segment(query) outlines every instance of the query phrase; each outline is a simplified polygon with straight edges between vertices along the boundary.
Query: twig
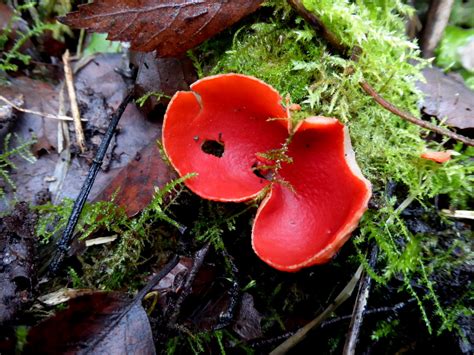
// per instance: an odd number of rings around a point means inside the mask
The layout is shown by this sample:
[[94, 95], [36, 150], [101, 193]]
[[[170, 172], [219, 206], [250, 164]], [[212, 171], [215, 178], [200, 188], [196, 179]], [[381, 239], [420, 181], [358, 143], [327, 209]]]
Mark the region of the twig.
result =
[[[381, 314], [382, 313], [393, 313], [397, 314], [398, 312], [416, 301], [414, 297], [405, 302], [400, 302], [392, 306], [380, 307], [368, 310], [364, 312], [365, 316]], [[321, 328], [323, 328], [337, 323], [343, 321], [352, 319], [352, 315], [346, 315], [327, 320], [321, 324]]]
[[[36, 115], [47, 118], [66, 121], [72, 121], [73, 119], [72, 117], [61, 115], [57, 115], [40, 112], [27, 109], [19, 107], [14, 103], [6, 98], [4, 96], [0, 95], [0, 99], [12, 107], [16, 110], [21, 112]], [[85, 119], [83, 119], [83, 121], [88, 121]]]
[[204, 262], [204, 260], [209, 250], [210, 245], [208, 242], [204, 247], [195, 253], [192, 267], [184, 284], [182, 290], [173, 306], [170, 309], [170, 315], [168, 319], [168, 324], [172, 327], [176, 327], [182, 304], [191, 291], [193, 283], [196, 277]]
[[233, 321], [236, 311], [241, 299], [240, 285], [237, 278], [238, 276], [239, 270], [232, 257], [227, 251], [224, 246], [221, 252], [223, 256], [230, 265], [230, 281], [232, 285], [228, 291], [229, 297], [229, 304], [226, 310], [220, 313], [219, 316], [218, 322], [214, 327], [213, 325], [213, 330], [221, 329], [229, 325]]
[[[407, 306], [416, 302], [416, 298], [412, 298], [404, 302], [400, 302], [392, 306], [380, 307], [368, 310], [364, 312], [364, 316], [375, 315], [385, 313], [392, 313], [396, 314]], [[288, 332], [272, 338], [266, 339], [256, 339], [247, 343], [251, 348], [261, 348], [283, 340], [287, 339], [292, 336], [295, 332]], [[332, 318], [321, 323], [320, 328], [324, 328], [336, 324], [340, 322], [345, 321], [352, 319], [352, 314], [338, 317]]]
[[133, 89], [131, 89], [118, 108], [113, 115], [106, 132], [103, 138], [89, 171], [88, 175], [85, 180], [77, 198], [76, 199], [69, 219], [63, 234], [57, 244], [57, 249], [51, 261], [49, 268], [50, 273], [55, 274], [59, 269], [66, 253], [72, 240], [75, 227], [79, 219], [82, 210], [93, 184], [97, 174], [101, 166], [108, 147], [113, 136], [118, 123], [129, 102], [132, 100], [133, 94]]
[[387, 225], [391, 225], [398, 216], [414, 201], [417, 196], [416, 194], [409, 194], [407, 198], [405, 198], [395, 210], [390, 215], [387, 219], [385, 223]]
[[441, 135], [443, 135], [461, 142], [465, 144], [470, 146], [474, 146], [474, 140], [459, 134], [455, 133], [452, 131], [435, 125], [427, 121], [422, 120], [417, 118], [410, 114], [401, 110], [383, 98], [371, 85], [364, 81], [360, 83], [360, 85], [364, 91], [372, 97], [376, 102], [389, 111], [398, 116], [414, 124], [432, 131]]
[[320, 19], [311, 12], [306, 9], [300, 0], [288, 0], [288, 2], [293, 9], [311, 25], [321, 36], [325, 40], [330, 44], [333, 49], [340, 53], [344, 55], [349, 55], [349, 48], [342, 43], [337, 37], [337, 36], [328, 29]]
[[467, 219], [474, 220], [474, 211], [468, 210], [456, 210], [452, 211], [448, 209], [443, 209], [442, 208], [441, 213], [448, 217], [463, 219]]
[[77, 59], [82, 57], [83, 45], [84, 45], [85, 33], [86, 33], [85, 29], [81, 29], [80, 32], [78, 41], [77, 45], [76, 54]]
[[66, 84], [68, 91], [70, 102], [76, 136], [76, 141], [82, 153], [84, 153], [86, 149], [84, 132], [83, 131], [80, 118], [80, 113], [78, 105], [74, 86], [73, 75], [69, 60], [69, 52], [67, 49], [62, 58], [63, 60]]
[[[419, 126], [437, 133], [459, 141], [467, 145], [474, 146], [474, 140], [470, 139], [469, 138], [455, 133], [449, 130], [435, 125], [417, 118], [410, 114], [403, 111], [381, 97], [379, 93], [369, 84], [365, 81], [361, 81], [360, 85], [365, 92], [374, 98], [376, 102], [386, 109], [399, 117]], [[359, 49], [356, 47], [352, 50], [341, 42], [334, 34], [327, 29], [322, 21], [315, 15], [307, 10], [302, 3], [301, 0], [288, 0], [288, 2], [298, 13], [301, 16], [312, 25], [315, 30], [321, 32], [321, 36], [327, 41], [330, 46], [345, 57], [350, 57], [350, 53], [354, 53], [354, 49]], [[358, 56], [354, 56], [349, 58], [356, 61]]]
[[172, 259], [151, 279], [143, 289], [139, 291], [135, 297], [135, 301], [140, 301], [144, 298], [146, 294], [152, 290], [161, 279], [171, 272], [178, 263], [180, 258], [176, 255], [174, 255]]
[[[67, 122], [61, 121], [58, 124], [57, 141], [58, 139], [57, 149], [59, 156], [56, 162], [53, 175], [57, 179], [49, 185], [49, 190], [52, 195], [52, 202], [56, 204], [60, 196], [60, 192], [64, 183], [71, 162], [70, 139], [69, 131]], [[64, 100], [65, 93], [64, 86], [64, 81], [59, 87], [59, 96], [58, 100], [59, 104], [58, 110], [58, 114], [65, 114]]]
[[[260, 349], [258, 348], [268, 347], [271, 345], [275, 344], [280, 343], [285, 340], [292, 336], [295, 332], [287, 332], [285, 333], [275, 337], [263, 339], [259, 338], [253, 340], [247, 341], [247, 345], [254, 349]], [[231, 348], [236, 347], [240, 344], [239, 343], [235, 343], [235, 345]]]
[[308, 332], [317, 326], [323, 321], [351, 296], [351, 295], [361, 276], [363, 269], [362, 265], [360, 265], [356, 272], [349, 282], [330, 305], [319, 315], [313, 320], [303, 327], [298, 330], [295, 334], [282, 343], [271, 352], [270, 355], [280, 355], [285, 354], [292, 348], [300, 342], [305, 338]]
[[[349, 332], [344, 346], [343, 353], [345, 355], [354, 355], [360, 331], [363, 321], [364, 312], [366, 308], [368, 300], [372, 278], [365, 271], [360, 283], [359, 290], [353, 310], [351, 322], [349, 328]], [[374, 267], [377, 258], [378, 250], [377, 246], [373, 245], [371, 252], [369, 262], [370, 267]]]
[[427, 19], [423, 31], [421, 46], [422, 53], [424, 58], [429, 58], [433, 57], [435, 49], [441, 38], [448, 23], [454, 2], [454, 0], [432, 0], [429, 7]]

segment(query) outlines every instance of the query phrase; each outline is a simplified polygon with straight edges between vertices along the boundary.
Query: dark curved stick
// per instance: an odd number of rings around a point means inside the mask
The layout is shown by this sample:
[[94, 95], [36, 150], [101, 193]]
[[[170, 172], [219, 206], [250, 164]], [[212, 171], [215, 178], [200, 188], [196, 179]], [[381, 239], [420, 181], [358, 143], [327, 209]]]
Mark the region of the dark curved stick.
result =
[[133, 89], [131, 89], [123, 100], [118, 108], [114, 113], [91, 166], [78, 196], [75, 201], [74, 205], [67, 224], [63, 233], [57, 244], [57, 249], [51, 260], [49, 267], [49, 273], [56, 274], [59, 270], [72, 240], [74, 231], [85, 203], [90, 192], [98, 172], [101, 166], [109, 145], [119, 121], [127, 106], [131, 101], [133, 97]]
[[[365, 272], [360, 282], [359, 290], [354, 307], [351, 320], [348, 334], [345, 343], [343, 351], [343, 355], [354, 355], [360, 331], [363, 321], [364, 314], [367, 306], [371, 284], [372, 278]], [[374, 245], [371, 250], [369, 262], [369, 267], [374, 268], [377, 259], [378, 249], [376, 245]]]

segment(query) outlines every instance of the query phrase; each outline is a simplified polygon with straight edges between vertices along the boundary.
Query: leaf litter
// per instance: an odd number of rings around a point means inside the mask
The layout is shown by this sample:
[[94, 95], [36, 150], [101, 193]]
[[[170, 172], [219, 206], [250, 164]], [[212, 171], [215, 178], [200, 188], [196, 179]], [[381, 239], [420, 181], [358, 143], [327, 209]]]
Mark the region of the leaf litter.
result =
[[28, 337], [28, 343], [24, 350], [25, 354], [44, 353], [71, 354], [101, 353], [126, 354], [155, 354], [155, 349], [151, 329], [146, 312], [139, 303], [132, 303], [129, 297], [122, 293], [95, 292], [95, 293], [79, 296], [70, 300], [67, 309], [60, 311], [53, 317], [46, 320], [30, 330]]
[[[96, 57], [80, 70], [75, 79], [81, 115], [88, 121], [84, 123], [89, 152], [82, 155], [73, 144], [70, 148], [72, 153], [69, 161], [59, 159], [58, 144], [58, 121], [27, 113], [17, 113], [12, 132], [22, 140], [35, 139], [33, 151], [39, 159], [33, 164], [18, 158], [14, 160], [18, 169], [11, 172], [12, 179], [16, 182], [16, 191], [10, 191], [1, 203], [3, 209], [7, 208], [6, 202], [14, 197], [18, 200], [34, 201], [38, 191], [50, 191], [52, 200], [58, 202], [65, 198], [75, 198], [82, 184], [95, 150], [100, 142], [108, 124], [108, 117], [119, 104], [125, 92], [125, 85], [123, 79], [114, 69], [121, 66], [122, 57], [118, 54], [104, 54]], [[106, 161], [103, 167], [103, 173], [98, 176], [89, 198], [94, 199], [104, 188], [113, 177], [119, 175], [120, 170], [132, 162], [136, 165], [136, 158], [140, 150], [156, 140], [160, 133], [160, 124], [146, 119], [142, 113], [133, 105], [129, 105], [124, 114], [120, 125], [121, 129], [117, 132], [114, 145], [109, 148]], [[24, 108], [56, 115], [59, 104], [59, 89], [49, 84], [24, 77], [15, 79], [13, 87], [0, 87], [0, 94], [12, 92], [25, 98]], [[60, 185], [58, 180], [62, 176], [54, 174], [58, 158], [66, 171]], [[74, 131], [67, 130], [72, 138]], [[152, 154], [151, 149], [145, 154]], [[159, 149], [155, 148], [155, 154]]]
[[448, 75], [443, 73], [443, 71], [437, 68], [426, 68], [423, 72], [427, 83], [418, 83], [419, 88], [424, 92], [425, 97], [422, 103], [422, 110], [425, 114], [436, 117], [438, 121], [442, 122], [449, 126], [463, 129], [474, 128], [474, 92], [465, 86], [462, 80], [456, 79], [454, 75]]
[[158, 2], [149, 0], [138, 3], [134, 1], [126, 0], [111, 1], [106, 0], [80, 6], [78, 12], [72, 12], [60, 20], [73, 27], [84, 28], [98, 32], [108, 32], [108, 40], [130, 41], [132, 49], [139, 51], [148, 52], [156, 50], [159, 56], [172, 57], [180, 55], [233, 24], [245, 16], [255, 11], [263, 1], [259, 0], [225, 1], [219, 0], [204, 1], [174, 0], [167, 0]]
[[18, 312], [24, 308], [27, 304], [32, 302], [36, 289], [36, 284], [37, 280], [36, 249], [37, 240], [35, 236], [36, 214], [30, 210], [27, 203], [23, 202], [17, 204], [11, 214], [0, 218], [0, 325], [11, 323], [15, 320]]

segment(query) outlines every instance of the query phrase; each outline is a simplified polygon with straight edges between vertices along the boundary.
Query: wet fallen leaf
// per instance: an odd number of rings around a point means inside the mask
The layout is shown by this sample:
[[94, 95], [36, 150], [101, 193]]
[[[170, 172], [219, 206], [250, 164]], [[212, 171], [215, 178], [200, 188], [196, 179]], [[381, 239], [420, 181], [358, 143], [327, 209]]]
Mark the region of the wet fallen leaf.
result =
[[425, 93], [425, 98], [422, 104], [422, 110], [427, 114], [433, 116], [450, 126], [462, 129], [470, 128], [474, 127], [474, 92], [470, 90], [461, 82], [456, 80], [452, 77], [445, 74], [439, 69], [435, 68], [427, 68], [423, 72], [427, 82], [418, 84], [418, 87]]
[[84, 28], [97, 32], [108, 32], [108, 40], [130, 41], [132, 49], [147, 52], [156, 50], [159, 56], [175, 56], [182, 54], [236, 22], [245, 16], [255, 11], [263, 1], [259, 0], [246, 0], [236, 1], [214, 0], [166, 0], [160, 1], [148, 0], [139, 2], [128, 0], [97, 0], [93, 3], [80, 6], [78, 11], [70, 13], [59, 20], [75, 28]]
[[[19, 169], [10, 171], [10, 175], [17, 187], [16, 192], [8, 191], [7, 198], [0, 200], [0, 210], [6, 210], [12, 207], [8, 205], [8, 201], [15, 199], [35, 201], [35, 195], [40, 191], [49, 191], [53, 202], [58, 203], [64, 198], [76, 198], [89, 169], [90, 156], [80, 156], [73, 151], [69, 160], [58, 154], [59, 147], [58, 134], [59, 124], [57, 120], [45, 118], [26, 113], [17, 112], [10, 131], [24, 141], [29, 141], [34, 131], [39, 143], [32, 147], [34, 152], [40, 153], [34, 165], [21, 159], [12, 159]], [[116, 72], [115, 68], [120, 67], [122, 58], [120, 54], [99, 55], [88, 61], [75, 76], [76, 92], [81, 110], [81, 115], [88, 120], [84, 125], [89, 146], [94, 152], [101, 140], [110, 119], [110, 114], [118, 107], [126, 92], [126, 86], [121, 75]], [[116, 144], [109, 148], [103, 169], [98, 175], [90, 195], [91, 200], [131, 161], [143, 147], [154, 141], [160, 133], [160, 127], [158, 123], [147, 120], [134, 104], [130, 104], [125, 111], [119, 123], [119, 129], [113, 141]], [[10, 87], [0, 87], [0, 94], [13, 98], [20, 93], [24, 100], [24, 108], [56, 115], [58, 111], [58, 89], [48, 84], [26, 78], [14, 78]], [[72, 124], [68, 122], [70, 139], [74, 143]], [[68, 107], [68, 98], [66, 93], [64, 106]], [[12, 147], [17, 144], [12, 141]]]
[[119, 293], [108, 293], [96, 292], [96, 293], [75, 298], [69, 301], [69, 307], [31, 329], [28, 335], [28, 342], [25, 349], [25, 353], [30, 354], [35, 353], [62, 354], [91, 353], [114, 354], [155, 354], [155, 349], [151, 329], [146, 313], [139, 303], [131, 301], [126, 295]]
[[14, 210], [11, 215], [0, 218], [0, 318], [0, 324], [5, 324], [14, 319], [15, 315], [25, 303], [31, 301], [33, 290], [36, 282], [35, 259], [35, 235], [36, 215], [30, 211], [26, 202], [21, 202], [16, 205]]
[[262, 316], [255, 307], [253, 297], [248, 293], [243, 293], [241, 303], [239, 310], [236, 320], [233, 326], [233, 330], [243, 339], [247, 341], [250, 340], [262, 337], [263, 335], [261, 324]]
[[[11, 79], [11, 86], [0, 86], [0, 94], [11, 100], [16, 97], [22, 97], [24, 103], [22, 108], [42, 113], [56, 115], [57, 111], [58, 96], [54, 87], [50, 84], [25, 77]], [[25, 140], [31, 139], [33, 131], [36, 138], [36, 142], [31, 151], [37, 156], [53, 152], [58, 148], [56, 143], [57, 135], [56, 129], [58, 120], [45, 118], [37, 115], [17, 112], [17, 118], [14, 132]]]
[[127, 215], [132, 216], [138, 213], [151, 202], [154, 192], [154, 187], [161, 187], [173, 179], [175, 175], [171, 168], [162, 160], [157, 145], [156, 141], [152, 141], [149, 145], [140, 151], [132, 161], [115, 176], [97, 197], [96, 200], [110, 200], [115, 193], [115, 203], [125, 208]]
[[220, 327], [223, 323], [232, 321], [232, 315], [227, 316], [232, 303], [238, 300], [239, 296], [234, 300], [230, 293], [229, 282], [219, 276], [219, 271], [215, 265], [205, 264], [199, 268], [189, 289], [186, 289], [186, 283], [189, 276], [192, 271], [194, 260], [186, 257], [181, 257], [179, 262], [152, 290], [158, 291], [160, 296], [158, 300], [160, 307], [166, 315], [169, 310], [170, 305], [173, 312], [177, 311], [173, 302], [176, 297], [183, 292], [188, 293], [179, 310], [179, 320], [186, 328], [199, 331], [212, 330]]
[[[138, 98], [151, 92], [158, 93], [159, 97], [152, 95], [147, 99], [143, 106], [146, 113], [152, 112], [158, 104], [167, 104], [172, 96], [179, 90], [189, 90], [189, 85], [198, 79], [193, 65], [190, 59], [186, 57], [180, 58], [157, 58], [155, 52], [149, 53], [145, 53], [133, 52], [131, 60], [138, 69], [137, 77], [135, 83], [135, 93]], [[156, 116], [156, 113], [151, 113], [152, 116]]]
[[192, 266], [193, 262], [192, 258], [182, 256], [184, 257], [180, 257], [179, 261], [175, 267], [166, 275], [160, 280], [158, 284], [153, 287], [153, 290], [160, 292], [160, 294], [164, 295], [169, 292], [176, 292], [181, 287], [186, 275], [188, 274]]

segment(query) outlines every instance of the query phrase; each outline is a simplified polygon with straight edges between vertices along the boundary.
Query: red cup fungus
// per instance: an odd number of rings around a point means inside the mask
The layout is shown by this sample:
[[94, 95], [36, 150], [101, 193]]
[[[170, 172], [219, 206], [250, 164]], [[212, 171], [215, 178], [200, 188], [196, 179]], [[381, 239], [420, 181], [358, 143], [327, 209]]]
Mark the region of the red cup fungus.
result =
[[[218, 201], [240, 202], [256, 198], [262, 191], [267, 193], [257, 212], [252, 231], [252, 246], [257, 255], [268, 264], [281, 271], [297, 271], [302, 268], [329, 261], [349, 237], [366, 209], [371, 193], [371, 183], [364, 178], [355, 160], [347, 129], [336, 118], [308, 117], [292, 129], [288, 110], [281, 105], [282, 100], [278, 92], [267, 84], [255, 78], [238, 74], [224, 74], [204, 78], [192, 84], [190, 92], [177, 92], [171, 100], [164, 118], [163, 129], [163, 147], [171, 163], [181, 177], [191, 172], [198, 175], [184, 181], [188, 188], [203, 198]], [[287, 158], [278, 162], [278, 168], [272, 172], [268, 167], [277, 162], [269, 160], [269, 152], [281, 150], [285, 146]]]

